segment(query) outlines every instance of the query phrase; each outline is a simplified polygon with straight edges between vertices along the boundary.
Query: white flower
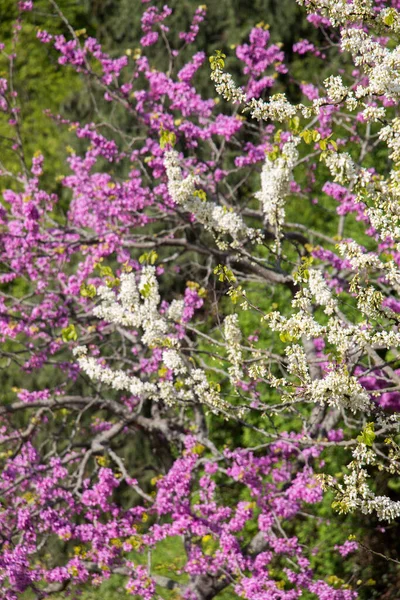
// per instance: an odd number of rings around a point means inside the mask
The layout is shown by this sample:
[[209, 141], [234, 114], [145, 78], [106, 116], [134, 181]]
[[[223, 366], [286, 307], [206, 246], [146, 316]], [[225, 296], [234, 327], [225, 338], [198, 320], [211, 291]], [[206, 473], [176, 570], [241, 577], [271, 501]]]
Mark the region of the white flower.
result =
[[167, 314], [168, 318], [174, 321], [179, 322], [182, 318], [184, 307], [184, 301], [182, 300], [178, 300], [174, 299], [171, 303], [167, 311]]
[[255, 194], [256, 198], [261, 202], [266, 221], [275, 228], [278, 246], [279, 244], [280, 233], [285, 217], [285, 198], [288, 194], [290, 190], [290, 183], [292, 179], [292, 173], [294, 165], [298, 158], [298, 152], [296, 147], [299, 142], [299, 138], [295, 138], [285, 143], [282, 149], [282, 154], [275, 160], [271, 160], [267, 155], [261, 174], [261, 190]]
[[343, 83], [341, 76], [331, 76], [324, 81], [324, 85], [326, 88], [328, 93], [328, 97], [335, 103], [339, 103], [344, 100], [348, 93], [348, 89]]
[[331, 152], [325, 157], [325, 162], [331, 173], [334, 178], [334, 181], [342, 184], [349, 183], [353, 183], [356, 181], [357, 171], [354, 162], [348, 153], [341, 153]]
[[174, 150], [170, 150], [165, 153], [164, 163], [166, 170], [168, 181], [168, 191], [173, 200], [187, 211], [194, 214], [199, 222], [205, 226], [205, 228], [215, 234], [229, 234], [234, 240], [250, 238], [256, 237], [251, 229], [247, 227], [242, 218], [231, 209], [220, 206], [210, 201], [205, 201], [195, 195], [196, 190], [195, 185], [199, 180], [190, 175], [184, 179], [179, 164], [179, 154]]
[[163, 361], [166, 367], [174, 372], [174, 374], [182, 374], [186, 372], [186, 368], [180, 356], [177, 351], [172, 349], [168, 349], [163, 351]]
[[340, 408], [346, 408], [354, 412], [367, 410], [370, 406], [370, 400], [368, 394], [355, 377], [350, 375], [344, 371], [335, 370], [330, 372], [322, 379], [312, 381], [308, 388], [312, 400], [317, 403], [322, 404], [326, 404]]
[[87, 347], [85, 346], [76, 346], [72, 351], [75, 356], [83, 356], [87, 354]]
[[233, 383], [243, 378], [243, 373], [241, 368], [242, 358], [241, 344], [242, 334], [239, 325], [238, 314], [227, 315], [224, 321], [224, 334], [226, 343], [228, 357], [232, 364], [232, 366], [228, 368], [228, 372]]
[[120, 370], [115, 370], [101, 366], [95, 358], [82, 355], [78, 357], [78, 363], [81, 369], [92, 379], [106, 384], [119, 391], [128, 391], [133, 395], [143, 399], [152, 395], [156, 395], [157, 391], [156, 385], [146, 382], [142, 382], [138, 377], [130, 376]]
[[329, 315], [333, 313], [337, 306], [337, 300], [332, 297], [332, 294], [322, 274], [319, 270], [315, 269], [309, 269], [309, 277], [308, 281], [309, 287], [311, 293], [314, 297], [317, 303], [325, 307], [325, 313]]

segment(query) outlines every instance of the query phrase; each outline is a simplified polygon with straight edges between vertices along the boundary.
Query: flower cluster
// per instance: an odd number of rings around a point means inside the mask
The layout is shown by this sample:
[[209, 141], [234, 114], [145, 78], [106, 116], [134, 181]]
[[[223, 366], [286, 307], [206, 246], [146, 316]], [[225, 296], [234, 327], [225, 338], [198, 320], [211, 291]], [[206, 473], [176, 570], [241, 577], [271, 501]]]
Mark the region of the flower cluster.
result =
[[298, 153], [296, 147], [299, 142], [299, 138], [294, 138], [283, 145], [281, 156], [273, 160], [266, 156], [261, 175], [261, 189], [256, 195], [257, 199], [261, 202], [266, 221], [271, 226], [274, 228], [278, 246], [285, 217], [285, 197], [290, 193], [290, 183], [292, 179], [292, 172], [298, 158]]
[[[168, 179], [168, 192], [176, 204], [180, 205], [187, 211], [193, 214], [198, 222], [205, 226], [205, 228], [217, 234], [228, 234], [234, 239], [233, 247], [235, 247], [241, 238], [252, 237], [253, 233], [246, 225], [241, 217], [232, 210], [224, 206], [219, 206], [212, 202], [207, 200], [205, 192], [199, 193], [196, 187], [200, 182], [197, 177], [190, 175], [184, 178], [180, 166], [178, 153], [174, 150], [169, 150], [165, 155], [165, 166]], [[224, 242], [219, 242], [219, 247], [225, 247]]]

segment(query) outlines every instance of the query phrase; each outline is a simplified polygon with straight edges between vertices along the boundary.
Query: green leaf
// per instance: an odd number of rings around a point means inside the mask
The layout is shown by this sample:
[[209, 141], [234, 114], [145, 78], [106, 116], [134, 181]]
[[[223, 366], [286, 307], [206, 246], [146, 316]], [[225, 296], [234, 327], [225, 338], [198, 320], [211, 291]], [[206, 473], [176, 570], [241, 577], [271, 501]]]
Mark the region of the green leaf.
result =
[[210, 66], [213, 71], [219, 69], [223, 69], [225, 65], [225, 61], [223, 60], [227, 57], [226, 56], [221, 50], [216, 50], [214, 55], [210, 57], [209, 58]]
[[372, 422], [366, 424], [363, 430], [359, 436], [357, 436], [357, 440], [358, 442], [366, 445], [367, 446], [372, 446], [376, 436], [374, 429], [374, 423]]
[[321, 137], [320, 133], [316, 130], [314, 130], [310, 133], [312, 133], [312, 139], [314, 142], [318, 142], [321, 138]]
[[68, 343], [70, 341], [76, 341], [78, 337], [74, 324], [70, 324], [65, 328], [61, 331], [61, 336], [64, 343]]
[[300, 137], [302, 137], [306, 144], [310, 144], [313, 138], [312, 133], [310, 130], [304, 130], [304, 131], [300, 133]]
[[143, 253], [139, 258], [139, 263], [142, 264], [147, 263], [153, 265], [154, 265], [157, 260], [158, 256], [157, 252], [153, 250], [147, 253]]
[[218, 279], [222, 282], [226, 280], [230, 283], [234, 283], [236, 280], [236, 278], [232, 271], [227, 267], [222, 265], [218, 265], [218, 266], [214, 268], [214, 274], [218, 275]]
[[176, 137], [175, 133], [167, 130], [161, 129], [160, 134], [160, 147], [163, 149], [167, 145], [175, 146], [174, 145], [176, 141]]
[[99, 264], [97, 266], [100, 272], [100, 275], [103, 277], [113, 277], [113, 273], [112, 269], [108, 266], [104, 266]]
[[383, 20], [384, 24], [390, 27], [391, 26], [394, 24], [396, 14], [395, 10], [391, 9], [390, 9], [384, 17]]
[[286, 343], [291, 342], [295, 339], [296, 339], [287, 332], [281, 332], [279, 336], [282, 342]]
[[193, 195], [199, 198], [201, 201], [206, 202], [207, 200], [206, 192], [203, 190], [196, 190]]
[[300, 124], [300, 120], [298, 116], [295, 116], [289, 120], [289, 127], [295, 132], [297, 132], [299, 128]]
[[151, 290], [151, 284], [148, 282], [143, 285], [143, 286], [139, 291], [143, 298], [147, 298], [150, 296]]
[[80, 293], [82, 297], [85, 297], [92, 298], [96, 296], [96, 287], [92, 284], [87, 285], [83, 283], [80, 288]]

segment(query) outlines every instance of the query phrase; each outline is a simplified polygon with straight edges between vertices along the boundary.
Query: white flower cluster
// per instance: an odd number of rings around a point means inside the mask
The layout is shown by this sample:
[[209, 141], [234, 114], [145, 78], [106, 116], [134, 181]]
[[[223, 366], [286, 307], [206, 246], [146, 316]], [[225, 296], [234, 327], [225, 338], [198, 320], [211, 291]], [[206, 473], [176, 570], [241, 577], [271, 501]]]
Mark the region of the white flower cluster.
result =
[[382, 292], [377, 290], [373, 286], [363, 287], [358, 285], [357, 292], [357, 306], [362, 314], [370, 319], [379, 319], [383, 312], [382, 306], [383, 296]]
[[296, 136], [289, 141], [285, 143], [282, 149], [282, 154], [277, 159], [271, 160], [267, 155], [261, 174], [261, 190], [255, 194], [256, 198], [261, 202], [266, 221], [275, 229], [276, 236], [278, 247], [285, 216], [285, 198], [288, 194], [290, 190], [290, 183], [293, 177], [293, 169], [298, 158], [298, 152], [296, 147], [300, 140]]
[[166, 367], [172, 371], [176, 374], [181, 374], [186, 373], [187, 370], [185, 366], [181, 357], [177, 351], [173, 349], [163, 350], [163, 361]]
[[159, 314], [158, 307], [160, 300], [157, 281], [155, 275], [155, 267], [150, 265], [143, 268], [138, 285], [135, 273], [123, 273], [120, 279], [121, 283], [117, 297], [114, 291], [106, 286], [101, 286], [97, 291], [102, 301], [93, 311], [96, 316], [109, 322], [131, 327], [143, 329], [142, 343], [150, 345], [157, 340], [163, 338], [168, 329], [167, 321]]
[[330, 372], [322, 379], [312, 381], [308, 387], [307, 392], [310, 396], [312, 401], [319, 404], [327, 404], [339, 408], [346, 408], [353, 412], [369, 410], [371, 404], [368, 394], [358, 381], [356, 377], [350, 375], [344, 370], [340, 371], [337, 367], [336, 370]]
[[289, 317], [287, 317], [276, 311], [267, 314], [264, 318], [268, 323], [269, 327], [274, 331], [280, 332], [281, 337], [289, 338], [287, 340], [295, 340], [300, 338], [304, 335], [310, 338], [321, 336], [326, 329], [314, 319], [314, 317], [305, 310], [302, 310]]
[[297, 344], [292, 344], [286, 348], [286, 353], [288, 360], [287, 371], [292, 374], [296, 376], [304, 383], [310, 383], [311, 379], [308, 366], [307, 359], [305, 352], [301, 346]]
[[211, 73], [211, 78], [214, 82], [217, 93], [221, 95], [226, 100], [235, 103], [240, 103], [245, 105], [245, 111], [248, 110], [253, 118], [257, 120], [273, 120], [282, 122], [295, 116], [299, 110], [308, 110], [302, 105], [294, 106], [287, 100], [285, 94], [281, 93], [273, 95], [268, 101], [252, 98], [248, 100], [243, 89], [235, 84], [233, 78], [230, 74], [225, 72], [221, 66], [217, 66]]
[[[400, 251], [400, 243], [397, 241], [400, 240], [400, 172], [396, 170], [392, 170], [390, 174], [390, 179], [386, 181], [380, 181], [379, 190], [371, 192], [370, 197], [374, 200], [375, 205], [368, 208], [366, 212], [370, 221], [372, 226], [380, 236], [381, 240], [391, 239], [397, 242], [397, 251]], [[400, 163], [400, 144], [396, 150], [399, 154], [397, 159]]]
[[349, 183], [354, 184], [357, 179], [357, 170], [353, 160], [348, 153], [338, 153], [331, 151], [325, 158], [325, 162], [330, 171], [334, 181], [343, 184]]
[[[386, 262], [381, 261], [380, 258], [372, 253], [364, 252], [360, 246], [355, 241], [350, 242], [343, 242], [339, 247], [339, 252], [349, 260], [353, 269], [358, 273], [361, 271], [370, 271], [384, 275], [388, 283], [395, 288], [397, 292], [400, 292], [400, 271], [395, 261], [391, 259]], [[360, 292], [360, 287], [357, 288]]]
[[[209, 384], [205, 371], [198, 368], [192, 370], [186, 382], [188, 389], [191, 390], [196, 398], [200, 399], [200, 402], [209, 407], [211, 411], [216, 413], [221, 412], [229, 413], [231, 409], [229, 403], [223, 400], [217, 388]], [[238, 416], [243, 416], [243, 411], [239, 409]]]
[[[326, 367], [327, 373], [323, 378], [311, 380], [309, 369], [308, 358], [302, 348], [294, 342], [302, 337], [309, 338], [317, 338], [324, 334], [340, 353], [344, 353], [350, 350], [354, 353], [358, 346], [354, 333], [360, 328], [343, 327], [343, 323], [337, 318], [330, 319], [327, 325], [323, 326], [318, 323], [310, 313], [305, 309], [290, 317], [286, 318], [278, 313], [268, 314], [268, 321], [271, 329], [279, 332], [282, 340], [291, 344], [286, 349], [288, 360], [286, 367], [288, 374], [294, 375], [300, 379], [302, 383], [301, 394], [305, 399], [317, 404], [325, 404], [338, 408], [347, 409], [353, 412], [370, 410], [371, 406], [369, 395], [354, 376], [350, 375], [346, 368], [340, 369], [337, 364], [326, 360]], [[326, 297], [324, 289], [323, 300], [328, 302], [328, 306], [334, 302], [330, 295]], [[370, 343], [373, 340], [364, 333]], [[290, 401], [290, 395], [285, 399]], [[333, 303], [332, 310], [336, 307]]]
[[368, 106], [363, 110], [362, 114], [363, 118], [366, 122], [375, 122], [382, 121], [385, 119], [386, 113], [386, 109], [383, 107], [372, 106]]
[[380, 96], [385, 95], [389, 98], [398, 99], [400, 92], [400, 49], [398, 45], [392, 48], [383, 45], [377, 37], [360, 27], [355, 27], [351, 24], [363, 22], [375, 28], [380, 28], [382, 33], [386, 35], [389, 29], [398, 34], [400, 30], [400, 15], [398, 11], [392, 8], [386, 8], [377, 13], [372, 0], [353, 0], [349, 2], [345, 0], [315, 0], [310, 4], [305, 0], [297, 0], [299, 4], [304, 5], [308, 10], [313, 12], [318, 11], [323, 15], [329, 18], [332, 24], [341, 26], [341, 49], [351, 52], [356, 67], [362, 67], [368, 79], [367, 84], [358, 86], [354, 93], [343, 84], [340, 77], [331, 77], [325, 82], [330, 98], [336, 103], [346, 98], [347, 106], [352, 111], [357, 105], [357, 100], [372, 95]]
[[303, 111], [307, 109], [302, 105], [295, 106], [288, 101], [284, 93], [274, 94], [267, 102], [261, 99], [252, 99], [247, 103], [246, 108], [250, 110], [250, 115], [257, 120], [272, 120], [282, 122], [294, 117], [298, 111]]
[[340, 103], [345, 100], [348, 94], [348, 89], [343, 83], [341, 76], [331, 76], [324, 81], [324, 85], [327, 90], [329, 99], [335, 103]]
[[368, 83], [364, 86], [359, 85], [356, 90], [356, 94], [358, 98], [364, 97], [368, 95], [384, 95], [389, 98], [395, 99], [399, 98], [400, 88], [400, 73], [399, 69], [400, 61], [400, 50], [398, 46], [392, 50], [384, 46], [378, 41], [373, 39], [372, 36], [361, 29], [351, 28], [345, 28], [342, 32], [342, 49], [350, 52], [353, 56], [354, 62], [356, 66], [362, 66], [368, 78]]
[[182, 319], [182, 317], [184, 309], [184, 301], [182, 300], [178, 300], [174, 299], [171, 303], [167, 311], [167, 317], [173, 321], [178, 322]]
[[362, 20], [367, 20], [374, 16], [373, 5], [372, 0], [352, 0], [352, 2], [348, 2], [347, 0], [313, 0], [312, 3], [307, 0], [297, 0], [298, 4], [303, 6], [311, 12], [319, 11], [324, 16], [328, 17], [333, 25], [343, 25], [350, 21], [351, 22]]
[[[365, 514], [371, 514], [375, 513], [380, 520], [392, 521], [400, 517], [400, 502], [393, 500], [386, 496], [376, 495], [368, 485], [367, 481], [369, 477], [366, 466], [379, 464], [383, 467], [382, 463], [379, 463], [378, 458], [375, 452], [372, 448], [368, 448], [364, 443], [359, 443], [353, 451], [353, 460], [348, 466], [350, 472], [344, 476], [343, 483], [330, 482], [337, 491], [336, 500], [336, 506], [340, 512], [348, 512], [358, 509]], [[398, 468], [396, 469], [391, 465], [383, 469], [394, 474], [398, 474]]]
[[228, 73], [224, 72], [221, 68], [217, 67], [216, 69], [211, 72], [211, 78], [214, 82], [217, 93], [222, 96], [226, 100], [235, 103], [242, 103], [246, 102], [246, 95], [242, 88], [236, 85], [234, 81], [232, 76]]
[[117, 391], [126, 391], [142, 401], [149, 399], [157, 401], [163, 400], [168, 405], [173, 405], [177, 402], [184, 403], [200, 403], [205, 405], [215, 413], [222, 412], [228, 414], [231, 409], [231, 405], [222, 399], [217, 389], [210, 386], [205, 373], [202, 369], [193, 369], [189, 374], [178, 352], [174, 350], [167, 350], [163, 352], [163, 360], [166, 366], [173, 371], [174, 375], [187, 374], [184, 384], [178, 388], [170, 381], [159, 381], [155, 383], [143, 381], [137, 377], [126, 374], [123, 370], [112, 369], [100, 364], [96, 358], [87, 356], [87, 348], [79, 345], [73, 352], [82, 371], [91, 379], [107, 385]]
[[[396, 182], [396, 195], [392, 194], [380, 202], [379, 205], [367, 208], [367, 214], [372, 226], [379, 234], [381, 239], [387, 239], [400, 240], [400, 193], [400, 188]], [[398, 244], [397, 250], [400, 251], [400, 244]]]
[[243, 358], [242, 356], [241, 345], [242, 335], [237, 314], [227, 315], [224, 321], [224, 335], [227, 346], [227, 353], [232, 365], [229, 367], [228, 372], [232, 382], [235, 383], [244, 377], [241, 367]]
[[[205, 372], [199, 368], [190, 368], [190, 362], [186, 365], [183, 356], [179, 353], [180, 343], [174, 334], [171, 321], [180, 321], [184, 307], [183, 300], [173, 300], [165, 316], [159, 313], [160, 296], [154, 266], [144, 266], [137, 283], [136, 273], [123, 273], [120, 278], [120, 288], [117, 294], [107, 286], [101, 286], [98, 290], [101, 302], [94, 310], [95, 315], [106, 321], [127, 327], [142, 329], [141, 342], [148, 346], [160, 345], [164, 348], [162, 354], [163, 364], [171, 371], [175, 381], [160, 380], [154, 383], [126, 373], [122, 370], [109, 368], [96, 358], [88, 356], [87, 346], [78, 346], [73, 350], [81, 369], [92, 379], [110, 386], [115, 390], [128, 392], [142, 400], [149, 398], [157, 401], [162, 400], [168, 405], [179, 403], [202, 403], [214, 412], [222, 412], [228, 416], [232, 411], [231, 405], [222, 398], [218, 388], [209, 383]], [[234, 321], [232, 321], [232, 327], [227, 326], [228, 335], [237, 340]], [[236, 361], [233, 366], [239, 367]]]
[[205, 201], [195, 195], [198, 179], [190, 174], [184, 179], [179, 163], [179, 155], [175, 150], [171, 149], [165, 153], [164, 163], [168, 180], [168, 191], [171, 197], [178, 205], [182, 206], [185, 210], [194, 214], [199, 222], [204, 225], [206, 229], [218, 234], [229, 234], [236, 241], [250, 237], [254, 237], [254, 231], [247, 227], [242, 218], [231, 209], [226, 208], [209, 201]]
[[316, 269], [309, 269], [308, 282], [310, 291], [316, 302], [320, 305], [325, 307], [325, 313], [330, 315], [337, 309], [337, 300], [333, 298], [332, 293], [320, 271]]
[[364, 499], [359, 502], [359, 509], [365, 514], [371, 514], [376, 513], [379, 520], [392, 521], [400, 517], [400, 501], [395, 501], [386, 496], [374, 496], [367, 499]]
[[326, 326], [325, 331], [327, 341], [334, 346], [338, 353], [343, 356], [347, 353], [355, 353], [360, 343], [367, 343], [366, 340], [368, 332], [363, 330], [360, 323], [354, 326], [343, 322], [340, 318], [332, 317]]
[[[391, 151], [390, 158], [396, 163], [400, 163], [400, 118], [396, 118], [391, 121], [390, 125], [388, 125], [382, 128], [379, 133], [379, 139], [385, 142], [388, 147]], [[394, 175], [392, 171], [392, 176]]]
[[91, 379], [108, 385], [114, 389], [120, 391], [125, 391], [142, 400], [151, 397], [155, 398], [158, 394], [156, 385], [148, 382], [144, 382], [137, 377], [128, 375], [125, 372], [108, 368], [101, 365], [96, 358], [87, 356], [87, 348], [83, 346], [78, 346], [73, 352], [81, 369]]
[[191, 199], [196, 190], [196, 186], [199, 182], [199, 178], [189, 174], [183, 179], [181, 168], [179, 162], [179, 155], [175, 150], [171, 149], [164, 154], [164, 164], [168, 180], [168, 191], [172, 199], [179, 205], [185, 206], [187, 202]]
[[380, 269], [382, 264], [378, 257], [375, 254], [364, 252], [360, 245], [353, 241], [349, 242], [344, 242], [340, 244], [339, 249], [340, 254], [348, 259], [351, 265], [355, 271], [359, 271], [369, 269]]

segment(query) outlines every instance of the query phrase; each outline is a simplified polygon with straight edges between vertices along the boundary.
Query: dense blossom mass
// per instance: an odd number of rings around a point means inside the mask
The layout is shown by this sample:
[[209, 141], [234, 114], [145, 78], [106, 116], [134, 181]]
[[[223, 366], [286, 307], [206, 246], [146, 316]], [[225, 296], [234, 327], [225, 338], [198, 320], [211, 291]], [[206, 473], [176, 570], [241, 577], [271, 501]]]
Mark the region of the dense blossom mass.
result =
[[[13, 152], [0, 157], [1, 194], [0, 217], [0, 327], [4, 393], [0, 409], [0, 599], [75, 597], [116, 580], [116, 591], [143, 599], [211, 600], [215, 597], [254, 600], [349, 600], [372, 598], [373, 579], [345, 577], [347, 561], [368, 543], [349, 529], [345, 515], [361, 516], [379, 532], [400, 518], [398, 479], [400, 471], [400, 298], [400, 53], [400, 3], [365, 0], [298, 0], [306, 23], [318, 33], [315, 41], [297, 40], [292, 53], [313, 59], [317, 71], [304, 83], [291, 74], [286, 54], [261, 21], [242, 44], [207, 55], [195, 45], [208, 7], [195, 8], [185, 31], [173, 32], [173, 9], [150, 0], [142, 0], [140, 47], [119, 56], [108, 53], [96, 39], [72, 28], [56, 1], [48, 4], [65, 33], [39, 26], [44, 3], [17, 2], [12, 37], [1, 43], [0, 112], [1, 136]], [[47, 47], [49, 59], [82, 79], [95, 109], [89, 122], [48, 114], [72, 140], [67, 161], [55, 184], [46, 177], [45, 147], [29, 157], [21, 131], [24, 116], [16, 83], [20, 37], [31, 32], [36, 24], [36, 44]], [[158, 570], [154, 563], [164, 548], [173, 548], [174, 562]], [[322, 544], [318, 531], [335, 522], [335, 534]], [[207, 72], [208, 96], [197, 84], [201, 72]], [[324, 560], [340, 571], [323, 572]]]

